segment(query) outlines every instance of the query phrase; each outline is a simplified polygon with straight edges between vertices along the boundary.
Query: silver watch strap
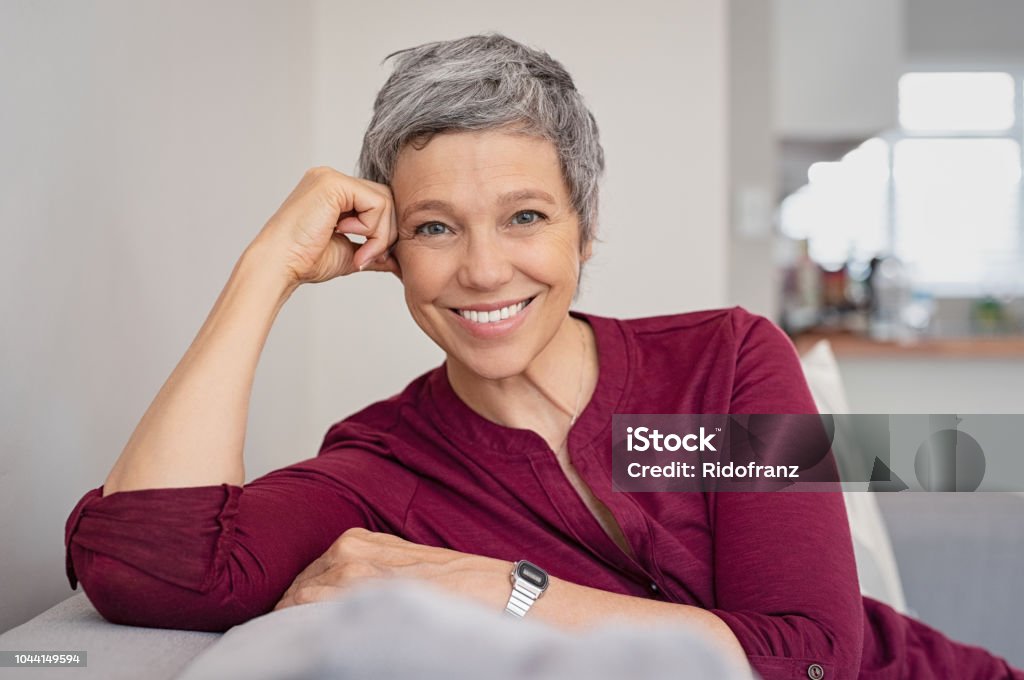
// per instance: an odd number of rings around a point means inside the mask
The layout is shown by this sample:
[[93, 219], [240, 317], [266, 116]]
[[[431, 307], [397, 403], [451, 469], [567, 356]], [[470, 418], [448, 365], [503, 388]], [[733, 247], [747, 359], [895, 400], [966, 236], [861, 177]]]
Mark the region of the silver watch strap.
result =
[[521, 579], [516, 579], [513, 585], [513, 589], [506, 607], [505, 612], [514, 616], [521, 618], [525, 615], [539, 597], [542, 591], [538, 588], [528, 583]]

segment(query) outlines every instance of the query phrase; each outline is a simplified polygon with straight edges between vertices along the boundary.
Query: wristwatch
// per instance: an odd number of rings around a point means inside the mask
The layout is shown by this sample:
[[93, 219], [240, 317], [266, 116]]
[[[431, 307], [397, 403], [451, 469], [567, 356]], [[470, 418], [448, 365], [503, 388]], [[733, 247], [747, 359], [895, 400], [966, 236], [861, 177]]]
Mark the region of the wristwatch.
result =
[[504, 612], [521, 619], [527, 613], [537, 599], [543, 595], [549, 585], [549, 578], [547, 572], [531, 562], [524, 560], [516, 562], [510, 575], [512, 586], [512, 592]]

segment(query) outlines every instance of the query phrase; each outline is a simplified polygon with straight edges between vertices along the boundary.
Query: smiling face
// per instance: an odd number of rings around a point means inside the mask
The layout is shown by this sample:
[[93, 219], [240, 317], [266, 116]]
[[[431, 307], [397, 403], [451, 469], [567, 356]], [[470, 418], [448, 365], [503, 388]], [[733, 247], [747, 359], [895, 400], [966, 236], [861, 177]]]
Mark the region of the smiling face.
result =
[[436, 134], [421, 150], [408, 144], [399, 155], [391, 183], [398, 220], [399, 239], [394, 252], [400, 266], [407, 304], [416, 323], [447, 355], [449, 361], [483, 378], [496, 379], [522, 374], [547, 347], [554, 337], [568, 329], [568, 313], [578, 281], [581, 263], [589, 256], [590, 243], [581, 252], [578, 220], [552, 143], [538, 138], [493, 130]]

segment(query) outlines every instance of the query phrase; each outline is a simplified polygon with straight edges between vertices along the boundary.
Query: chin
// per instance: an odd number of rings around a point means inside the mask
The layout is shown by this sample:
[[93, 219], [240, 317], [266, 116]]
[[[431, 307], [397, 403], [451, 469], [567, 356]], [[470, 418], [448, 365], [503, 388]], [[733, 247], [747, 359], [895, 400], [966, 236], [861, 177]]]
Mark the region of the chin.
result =
[[450, 361], [458, 362], [467, 370], [480, 377], [489, 380], [498, 380], [513, 377], [525, 372], [530, 362], [526, 357], [515, 356], [517, 352], [510, 352], [507, 348], [503, 350], [497, 350], [483, 353], [477, 352], [470, 356], [466, 356], [460, 353], [449, 353]]

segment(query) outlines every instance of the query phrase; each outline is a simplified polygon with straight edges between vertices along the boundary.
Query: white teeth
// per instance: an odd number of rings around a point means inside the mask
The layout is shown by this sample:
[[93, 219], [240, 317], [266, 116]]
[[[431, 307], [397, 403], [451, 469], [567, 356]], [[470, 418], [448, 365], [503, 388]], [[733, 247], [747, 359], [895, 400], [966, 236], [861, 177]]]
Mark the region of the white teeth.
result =
[[507, 306], [497, 310], [488, 311], [458, 310], [458, 313], [464, 318], [475, 323], [485, 324], [495, 322], [513, 317], [521, 311], [526, 305], [526, 300], [510, 306]]

